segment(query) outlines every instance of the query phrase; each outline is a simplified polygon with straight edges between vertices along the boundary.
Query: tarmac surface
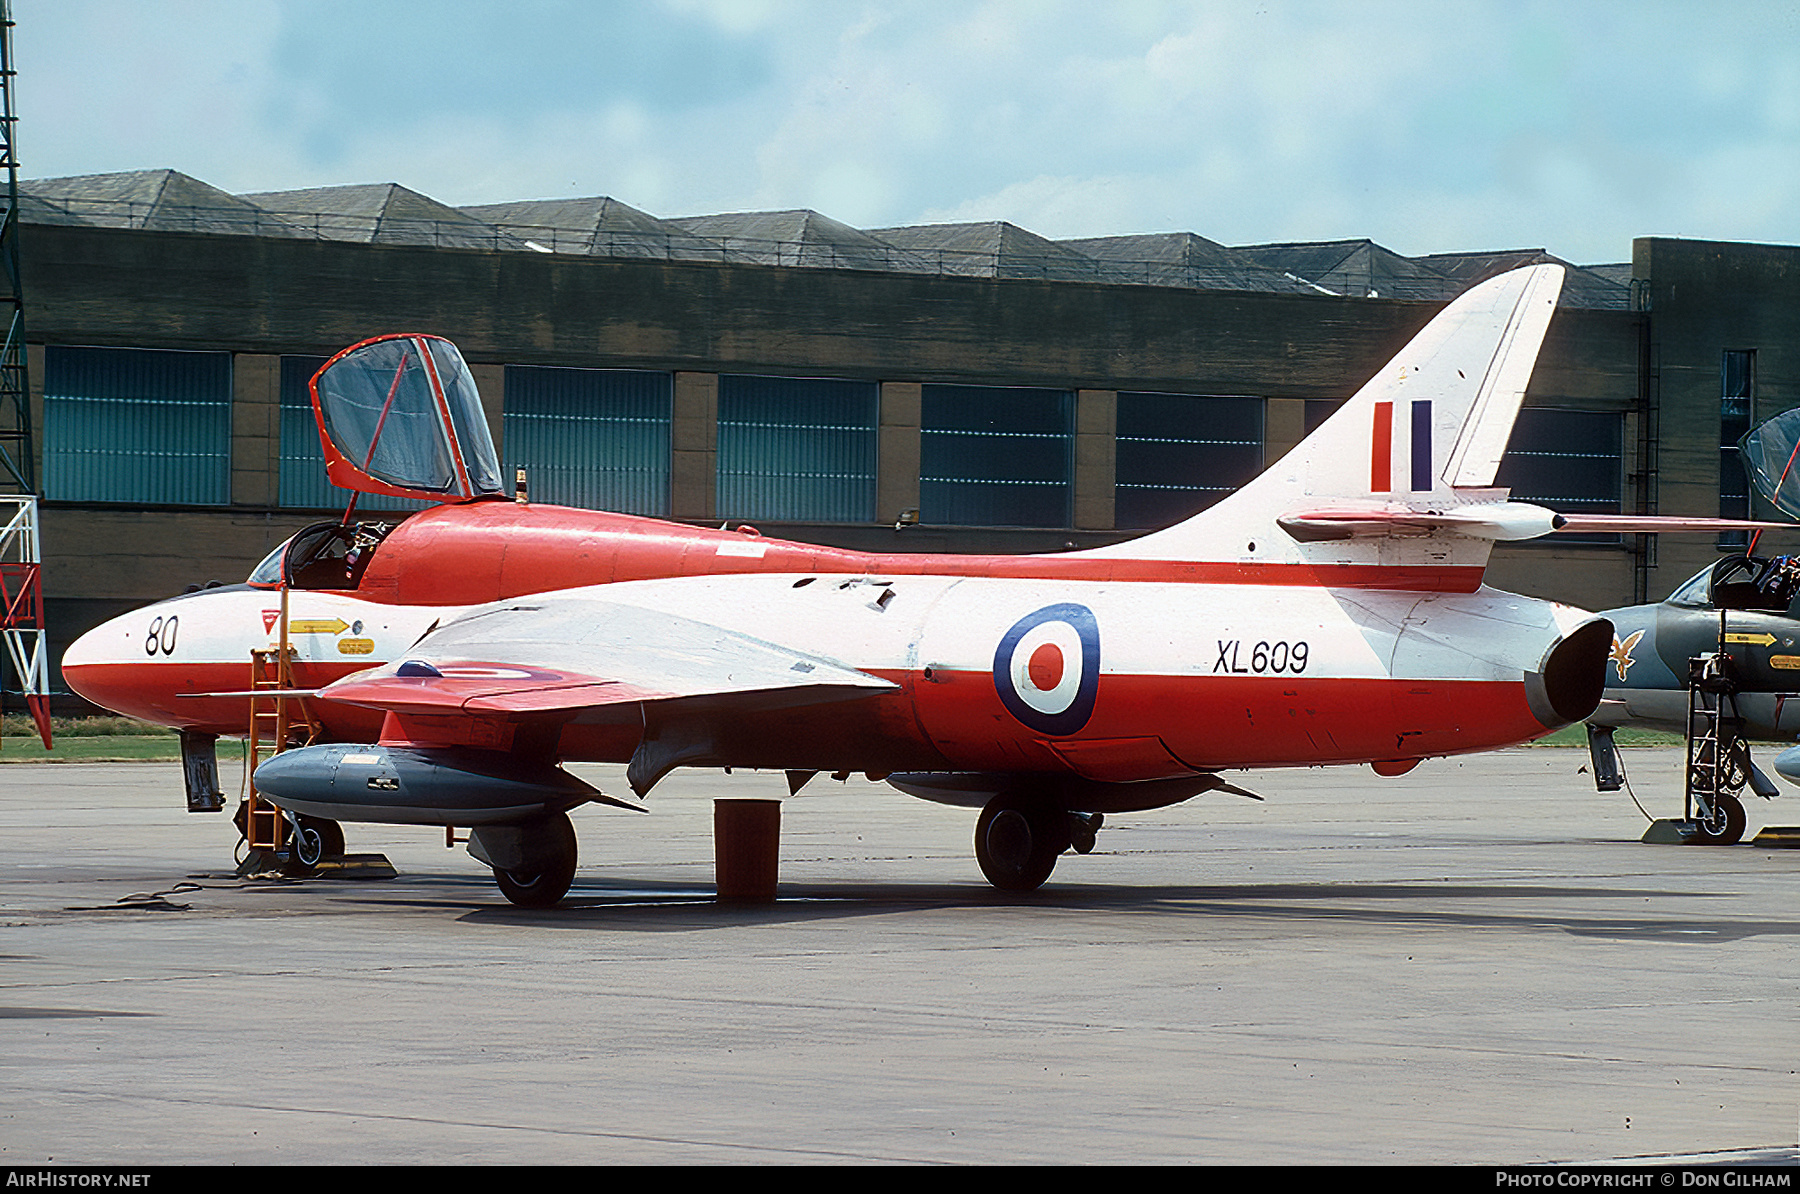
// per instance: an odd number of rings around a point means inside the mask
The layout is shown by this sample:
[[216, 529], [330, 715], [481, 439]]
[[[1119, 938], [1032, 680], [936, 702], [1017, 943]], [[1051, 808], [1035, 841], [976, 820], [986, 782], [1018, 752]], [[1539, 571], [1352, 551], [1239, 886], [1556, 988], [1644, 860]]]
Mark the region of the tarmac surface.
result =
[[[1717, 1160], [1795, 1163], [1800, 1129], [1800, 850], [1639, 845], [1646, 820], [1626, 794], [1595, 794], [1580, 750], [1540, 748], [1428, 763], [1395, 780], [1354, 767], [1231, 776], [1267, 802], [1213, 794], [1167, 810], [1111, 818], [1092, 856], [1065, 856], [1043, 891], [1021, 900], [988, 889], [970, 854], [973, 812], [925, 804], [880, 785], [819, 779], [783, 807], [780, 901], [756, 908], [712, 903], [711, 799], [786, 793], [781, 776], [677, 772], [651, 795], [649, 817], [593, 806], [575, 812], [583, 865], [562, 908], [532, 913], [508, 906], [483, 867], [431, 829], [346, 825], [350, 852], [383, 852], [400, 872], [389, 881], [235, 879], [228, 816], [183, 812], [178, 764], [0, 766], [0, 1165], [974, 1162], [978, 1163], [1513, 1164]], [[1658, 817], [1679, 814], [1678, 751], [1624, 751], [1639, 800]], [[1751, 802], [1750, 825], [1800, 824], [1800, 796]], [[625, 790], [617, 768], [578, 768], [606, 790]]]

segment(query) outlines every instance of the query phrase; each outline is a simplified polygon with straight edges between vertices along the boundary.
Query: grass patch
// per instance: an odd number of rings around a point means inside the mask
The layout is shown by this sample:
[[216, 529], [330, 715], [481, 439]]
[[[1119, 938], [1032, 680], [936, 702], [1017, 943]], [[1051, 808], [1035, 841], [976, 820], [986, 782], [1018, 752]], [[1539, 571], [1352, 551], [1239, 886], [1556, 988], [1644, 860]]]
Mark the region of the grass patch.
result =
[[[1619, 727], [1614, 734], [1615, 746], [1681, 746], [1684, 742], [1683, 735], [1664, 731], [1631, 727]], [[1530, 744], [1534, 746], [1570, 747], [1585, 747], [1587, 743], [1586, 727], [1582, 723], [1565, 727]]]
[[[53, 749], [46, 753], [28, 714], [8, 714], [0, 719], [0, 762], [93, 761], [175, 761], [181, 758], [179, 737], [174, 730], [128, 717], [52, 718]], [[220, 739], [217, 752], [221, 762], [242, 759], [244, 744], [239, 740]]]

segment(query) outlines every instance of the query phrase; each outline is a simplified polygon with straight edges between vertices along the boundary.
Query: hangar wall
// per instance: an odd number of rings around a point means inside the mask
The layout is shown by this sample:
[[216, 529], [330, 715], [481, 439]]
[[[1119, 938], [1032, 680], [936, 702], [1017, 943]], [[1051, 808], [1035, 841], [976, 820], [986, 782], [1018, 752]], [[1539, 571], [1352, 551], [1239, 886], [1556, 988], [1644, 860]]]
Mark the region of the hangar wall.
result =
[[[1645, 309], [1645, 348], [1642, 369], [1643, 405], [1653, 426], [1647, 469], [1653, 480], [1651, 499], [1662, 513], [1743, 514], [1720, 502], [1721, 484], [1747, 490], [1735, 452], [1722, 446], [1721, 423], [1730, 417], [1721, 385], [1725, 354], [1750, 354], [1749, 400], [1737, 417], [1744, 429], [1800, 404], [1800, 247], [1644, 238], [1634, 241], [1633, 275], [1639, 306]], [[1657, 600], [1719, 555], [1719, 546], [1712, 538], [1667, 535], [1657, 546], [1649, 592]], [[1772, 533], [1759, 544], [1759, 552], [1800, 552], [1800, 533]], [[1771, 517], [1769, 508], [1757, 500], [1754, 516]], [[1735, 430], [1722, 437], [1735, 444]]]
[[[852, 547], [889, 550], [1040, 551], [1126, 538], [1117, 520], [1120, 394], [1231, 395], [1260, 402], [1262, 463], [1272, 462], [1302, 437], [1312, 413], [1349, 395], [1439, 308], [1437, 303], [1112, 284], [583, 256], [46, 224], [22, 238], [37, 426], [44, 427], [45, 346], [170, 349], [231, 354], [229, 503], [127, 507], [46, 496], [44, 584], [53, 640], [61, 643], [110, 614], [209, 580], [240, 580], [263, 554], [321, 513], [279, 504], [281, 359], [321, 356], [383, 331], [431, 331], [454, 339], [474, 367], [502, 453], [507, 366], [650, 370], [670, 375], [668, 513], [694, 522], [718, 519], [721, 377], [849, 378], [875, 387], [874, 519], [850, 522], [758, 522], [765, 533]], [[1719, 352], [1733, 346], [1755, 350], [1757, 417], [1800, 403], [1800, 369], [1789, 348], [1800, 320], [1800, 249], [1640, 239], [1635, 245], [1633, 287], [1648, 310], [1559, 310], [1527, 394], [1529, 407], [1618, 416], [1620, 509], [1718, 513]], [[1070, 395], [1068, 513], [1061, 526], [921, 525], [896, 532], [894, 518], [921, 505], [922, 454], [933, 450], [921, 412], [944, 386], [1036, 387]], [[1489, 577], [1498, 586], [1596, 608], [1662, 595], [1717, 552], [1711, 541], [1651, 549], [1634, 536], [1623, 542], [1502, 547]]]

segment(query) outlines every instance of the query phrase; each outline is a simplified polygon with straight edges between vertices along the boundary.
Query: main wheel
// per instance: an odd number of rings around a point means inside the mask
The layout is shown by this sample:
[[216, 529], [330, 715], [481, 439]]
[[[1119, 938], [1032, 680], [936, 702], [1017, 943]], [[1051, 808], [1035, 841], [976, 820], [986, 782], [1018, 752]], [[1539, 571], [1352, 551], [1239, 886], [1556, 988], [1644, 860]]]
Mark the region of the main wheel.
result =
[[298, 828], [292, 832], [288, 844], [288, 858], [283, 868], [285, 873], [293, 877], [305, 877], [313, 874], [324, 859], [343, 856], [345, 843], [341, 825], [333, 820], [302, 815], [298, 817]]
[[572, 824], [566, 813], [559, 812], [545, 819], [530, 852], [537, 855], [537, 864], [531, 869], [504, 870], [496, 866], [494, 873], [499, 888], [510, 902], [521, 907], [546, 908], [556, 905], [569, 890], [577, 865], [577, 840]]
[[992, 885], [1004, 891], [1027, 892], [1037, 889], [1049, 878], [1059, 854], [1070, 845], [1066, 813], [1060, 808], [1005, 792], [991, 799], [978, 818], [975, 833], [975, 856], [984, 875]]
[[1694, 841], [1698, 844], [1713, 845], [1731, 845], [1740, 842], [1746, 827], [1746, 814], [1742, 804], [1736, 797], [1723, 793], [1715, 793], [1710, 800], [1710, 808], [1702, 807], [1695, 819], [1697, 830]]

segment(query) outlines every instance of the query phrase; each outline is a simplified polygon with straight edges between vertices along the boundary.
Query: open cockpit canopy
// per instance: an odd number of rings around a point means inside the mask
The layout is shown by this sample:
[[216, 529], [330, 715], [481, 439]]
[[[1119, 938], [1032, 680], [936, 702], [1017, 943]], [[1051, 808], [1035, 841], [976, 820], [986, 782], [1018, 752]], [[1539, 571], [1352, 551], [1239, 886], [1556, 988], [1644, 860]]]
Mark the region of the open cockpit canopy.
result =
[[503, 495], [499, 463], [473, 377], [453, 343], [440, 337], [417, 334], [395, 334], [368, 339], [337, 354], [312, 377], [310, 388], [330, 480], [334, 485], [360, 492], [444, 502]]

